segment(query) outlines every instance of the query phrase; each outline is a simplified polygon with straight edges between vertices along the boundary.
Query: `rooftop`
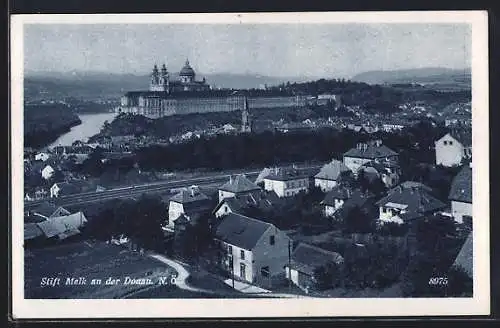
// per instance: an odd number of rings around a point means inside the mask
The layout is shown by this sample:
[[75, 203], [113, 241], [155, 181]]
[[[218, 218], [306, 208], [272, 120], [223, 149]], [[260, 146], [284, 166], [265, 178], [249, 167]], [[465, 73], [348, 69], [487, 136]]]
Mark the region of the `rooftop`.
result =
[[324, 200], [320, 204], [334, 206], [335, 204], [335, 199], [345, 200], [349, 198], [351, 196], [351, 192], [348, 188], [341, 186], [336, 186], [330, 191], [326, 194]]
[[298, 271], [307, 274], [311, 276], [314, 275], [315, 268], [331, 263], [334, 264], [339, 264], [343, 262], [343, 257], [339, 253], [335, 252], [328, 251], [315, 246], [310, 245], [305, 243], [300, 243], [292, 253], [292, 261], [291, 266]]
[[473, 242], [472, 231], [468, 236], [463, 245], [458, 255], [457, 256], [453, 266], [463, 269], [471, 279], [473, 276]]
[[400, 209], [404, 209], [408, 213], [417, 213], [422, 214], [442, 209], [447, 206], [424, 189], [416, 187], [412, 188], [403, 188], [399, 186], [390, 191], [387, 196], [384, 197], [376, 203], [378, 206], [391, 207]]
[[318, 174], [315, 175], [315, 178], [323, 179], [328, 180], [336, 180], [340, 177], [342, 173], [350, 172], [350, 169], [346, 166], [340, 161], [336, 160], [332, 160], [331, 162], [323, 166]]
[[449, 196], [449, 200], [453, 200], [463, 202], [472, 203], [472, 169], [469, 165], [465, 165], [454, 178], [451, 185]]
[[241, 174], [233, 178], [232, 175], [229, 180], [229, 181], [222, 185], [219, 189], [220, 190], [236, 193], [245, 192], [249, 191], [260, 190], [261, 188], [257, 185], [249, 180], [245, 175]]
[[271, 228], [278, 229], [272, 224], [235, 213], [231, 213], [223, 217], [216, 230], [216, 237], [221, 240], [230, 244], [250, 251], [257, 243], [266, 231]]
[[301, 179], [307, 178], [311, 177], [310, 172], [305, 171], [301, 171], [293, 168], [276, 168], [275, 170], [271, 169], [271, 171], [265, 178], [265, 179], [278, 181], [285, 181]]
[[397, 153], [381, 143], [380, 141], [370, 141], [372, 142], [358, 144], [356, 147], [351, 149], [344, 154], [345, 157], [352, 157], [372, 159], [389, 157], [398, 155]]
[[199, 190], [197, 187], [190, 187], [180, 191], [175, 195], [170, 198], [170, 201], [172, 201], [183, 204], [193, 202], [204, 201], [209, 200], [211, 199], [201, 192]]

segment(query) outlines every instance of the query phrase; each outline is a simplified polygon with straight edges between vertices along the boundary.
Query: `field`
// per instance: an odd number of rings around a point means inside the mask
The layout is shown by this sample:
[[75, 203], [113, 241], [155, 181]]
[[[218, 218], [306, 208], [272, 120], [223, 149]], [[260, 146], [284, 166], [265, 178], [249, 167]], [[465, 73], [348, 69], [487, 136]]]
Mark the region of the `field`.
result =
[[[146, 256], [131, 252], [119, 246], [98, 242], [83, 241], [40, 249], [26, 250], [25, 255], [25, 298], [58, 299], [72, 298], [83, 299], [98, 299], [133, 298], [137, 293], [152, 289], [158, 289], [156, 293], [162, 297], [179, 297], [190, 292], [180, 291], [177, 287], [157, 284], [159, 277], [169, 277], [175, 271], [164, 264]], [[154, 285], [134, 284], [125, 285], [124, 281], [127, 276], [133, 279], [152, 279]], [[81, 278], [87, 279], [85, 285], [66, 285], [67, 278]], [[56, 278], [61, 278], [58, 286], [42, 286], [44, 278]], [[121, 279], [121, 283], [112, 285], [105, 285], [108, 278]], [[92, 279], [101, 279], [101, 285], [92, 285]], [[57, 281], [45, 280], [49, 284]]]

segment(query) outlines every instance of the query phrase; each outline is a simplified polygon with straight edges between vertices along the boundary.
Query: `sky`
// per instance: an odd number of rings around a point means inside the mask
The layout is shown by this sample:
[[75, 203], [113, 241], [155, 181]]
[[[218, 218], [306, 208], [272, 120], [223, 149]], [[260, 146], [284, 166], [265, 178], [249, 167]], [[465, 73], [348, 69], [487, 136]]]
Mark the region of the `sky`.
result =
[[429, 67], [466, 68], [471, 65], [471, 26], [466, 24], [348, 24], [207, 24], [203, 25], [193, 24], [107, 24], [30, 24], [24, 26], [24, 65], [26, 71], [94, 71], [139, 74], [149, 74], [154, 63], [161, 64], [166, 63], [169, 72], [178, 72], [187, 58], [197, 73], [204, 74], [230, 73], [239, 74], [251, 74], [278, 77], [304, 76], [317, 77], [351, 77], [359, 73], [375, 70], [390, 70]]

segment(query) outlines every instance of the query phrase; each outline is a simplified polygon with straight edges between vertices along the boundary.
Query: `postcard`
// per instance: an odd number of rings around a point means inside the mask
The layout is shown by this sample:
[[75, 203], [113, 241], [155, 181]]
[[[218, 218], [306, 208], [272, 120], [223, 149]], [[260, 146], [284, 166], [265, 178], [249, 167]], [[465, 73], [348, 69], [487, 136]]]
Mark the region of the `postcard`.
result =
[[488, 315], [490, 310], [489, 239], [488, 13], [479, 11], [339, 12], [290, 13], [11, 15], [11, 39], [12, 297], [14, 319], [115, 318], [223, 318], [413, 316]]

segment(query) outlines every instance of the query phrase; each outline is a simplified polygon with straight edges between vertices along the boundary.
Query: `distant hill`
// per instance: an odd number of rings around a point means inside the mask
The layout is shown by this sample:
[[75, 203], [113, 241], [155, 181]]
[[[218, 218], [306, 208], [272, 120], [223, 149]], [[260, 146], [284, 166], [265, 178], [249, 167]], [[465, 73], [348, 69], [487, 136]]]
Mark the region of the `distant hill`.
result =
[[[125, 91], [140, 90], [148, 90], [150, 76], [146, 75], [118, 74], [95, 72], [69, 72], [65, 73], [53, 72], [27, 72], [25, 76], [25, 95], [26, 99], [46, 98], [59, 98], [72, 97], [88, 99], [96, 99], [100, 98], [109, 99], [118, 99]], [[277, 85], [284, 82], [300, 82], [310, 80], [315, 78], [294, 77], [284, 78], [245, 74], [222, 74], [197, 75], [197, 79], [206, 78], [208, 84], [216, 88], [234, 88], [239, 89], [260, 88], [266, 85]], [[172, 78], [176, 78], [175, 74], [171, 74]]]
[[370, 84], [397, 84], [414, 83], [437, 89], [441, 88], [470, 89], [471, 85], [471, 71], [468, 69], [431, 68], [420, 68], [418, 69], [399, 70], [387, 71], [371, 71], [362, 73], [355, 76], [351, 79], [352, 81], [363, 82]]

